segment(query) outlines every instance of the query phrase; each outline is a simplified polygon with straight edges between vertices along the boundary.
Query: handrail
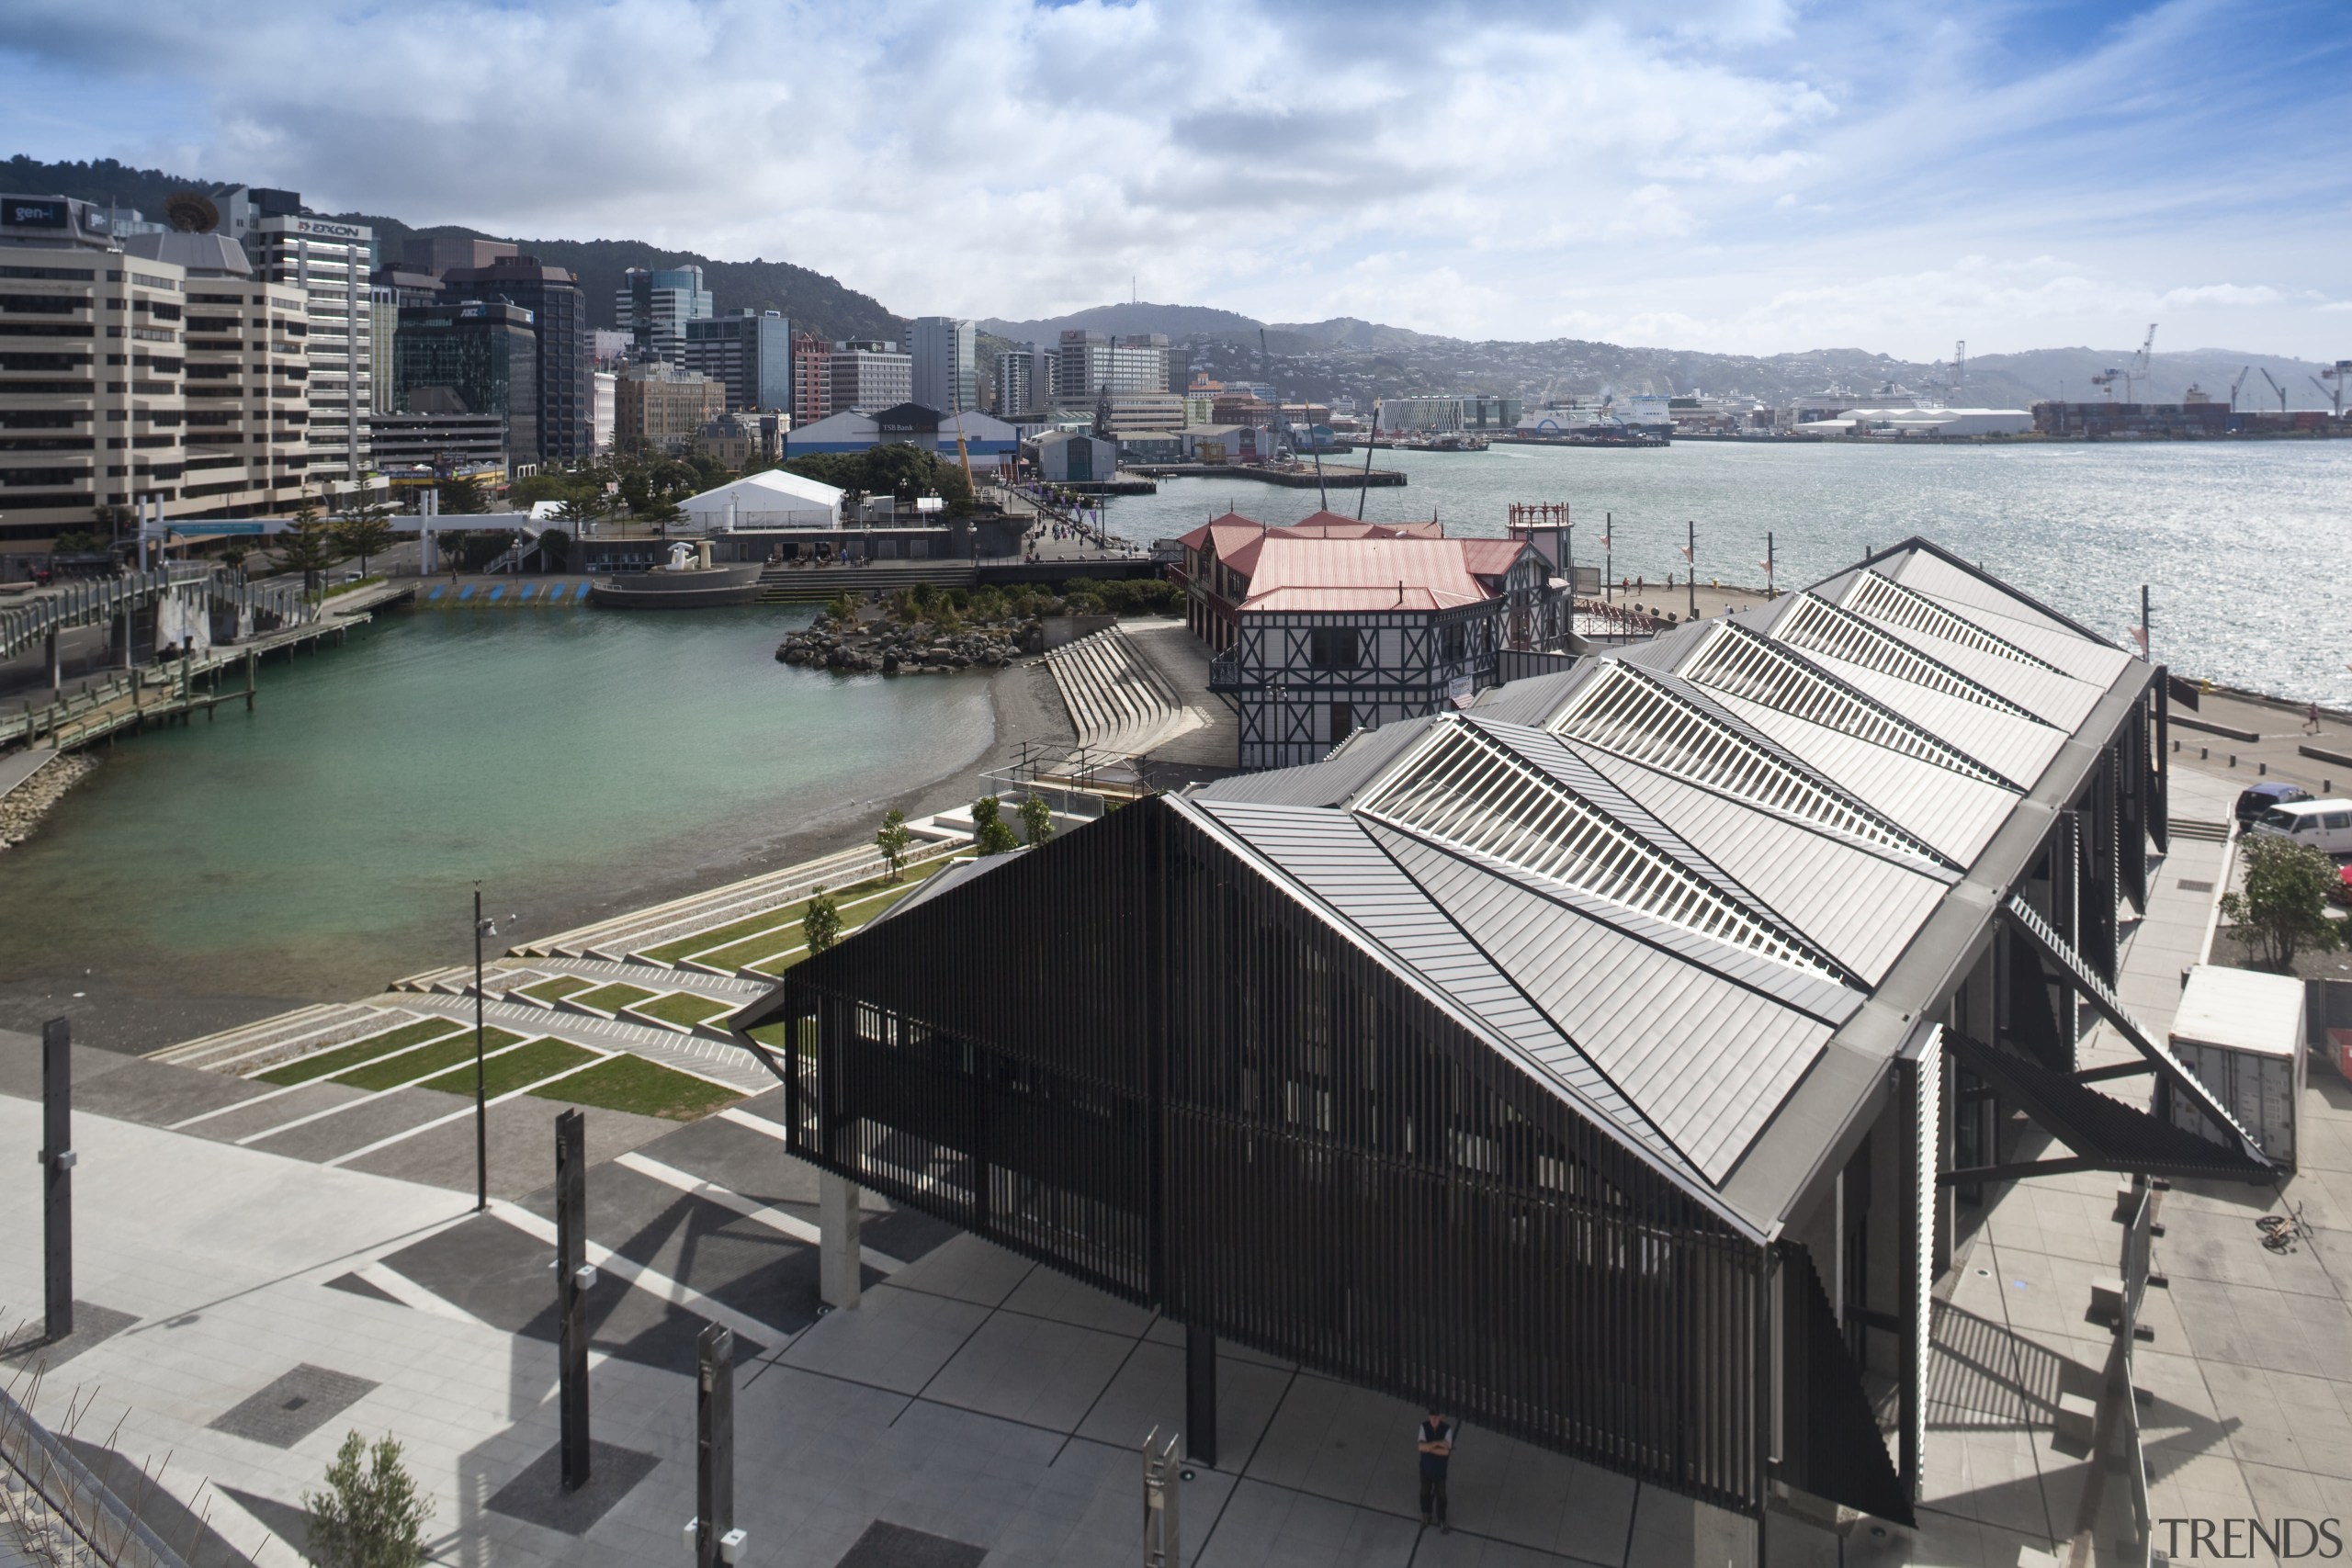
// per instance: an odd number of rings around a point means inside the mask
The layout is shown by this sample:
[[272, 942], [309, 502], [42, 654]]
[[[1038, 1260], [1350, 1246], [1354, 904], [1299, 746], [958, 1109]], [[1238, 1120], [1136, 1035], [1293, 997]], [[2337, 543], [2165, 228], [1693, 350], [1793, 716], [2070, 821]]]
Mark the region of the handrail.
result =
[[96, 1559], [112, 1568], [187, 1568], [185, 1560], [169, 1547], [111, 1489], [5, 1388], [0, 1388], [0, 1460]]

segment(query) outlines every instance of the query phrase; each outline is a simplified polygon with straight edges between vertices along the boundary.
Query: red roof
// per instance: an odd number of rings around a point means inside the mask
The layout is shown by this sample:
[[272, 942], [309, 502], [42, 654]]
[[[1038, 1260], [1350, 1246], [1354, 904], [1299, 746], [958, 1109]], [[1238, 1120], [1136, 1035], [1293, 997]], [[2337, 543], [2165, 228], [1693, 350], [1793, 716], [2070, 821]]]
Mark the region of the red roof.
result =
[[[1496, 573], [1474, 570], [1469, 545], [1502, 545], [1514, 554], [1527, 547], [1510, 541], [1472, 541], [1419, 537], [1363, 537], [1348, 539], [1306, 536], [1285, 530], [1272, 532], [1260, 547], [1244, 610], [1329, 611], [1434, 610], [1483, 602], [1497, 597], [1497, 590], [1480, 579]], [[1481, 564], [1493, 553], [1481, 550]]]

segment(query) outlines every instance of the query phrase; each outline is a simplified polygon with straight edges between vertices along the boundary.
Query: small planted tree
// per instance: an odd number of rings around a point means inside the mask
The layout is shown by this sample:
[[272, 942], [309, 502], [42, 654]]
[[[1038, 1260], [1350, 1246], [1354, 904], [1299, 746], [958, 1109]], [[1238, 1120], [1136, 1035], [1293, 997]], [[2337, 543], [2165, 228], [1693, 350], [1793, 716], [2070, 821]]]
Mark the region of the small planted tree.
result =
[[1049, 805], [1042, 795], [1034, 791], [1023, 799], [1018, 809], [1026, 842], [1033, 847], [1040, 846], [1051, 840], [1055, 831]]
[[277, 536], [277, 570], [301, 572], [306, 592], [316, 592], [320, 577], [343, 557], [333, 530], [320, 517], [316, 506], [306, 498], [298, 507], [287, 531]]
[[356, 506], [334, 526], [334, 541], [344, 553], [359, 558], [363, 576], [367, 573], [369, 561], [374, 554], [385, 553], [397, 539], [388, 503], [369, 501]]
[[1019, 847], [1019, 840], [1011, 828], [1001, 819], [1001, 804], [997, 796], [992, 795], [980, 796], [973, 804], [972, 812], [975, 824], [975, 843], [978, 853], [983, 856], [1001, 854]]
[[900, 880], [911, 841], [911, 834], [906, 824], [903, 811], [894, 807], [887, 813], [876, 836], [876, 842], [885, 857], [891, 881]]
[[842, 922], [837, 901], [823, 885], [817, 885], [805, 908], [802, 924], [804, 942], [808, 953], [814, 955], [830, 950], [840, 939]]
[[402, 1464], [401, 1445], [388, 1434], [370, 1448], [356, 1430], [349, 1432], [326, 1472], [324, 1490], [301, 1496], [310, 1517], [307, 1556], [321, 1568], [414, 1568], [423, 1562], [422, 1530], [433, 1509]]
[[2250, 961], [2262, 967], [2286, 973], [2301, 951], [2328, 952], [2342, 944], [2343, 933], [2326, 913], [2328, 896], [2339, 878], [2332, 859], [2317, 848], [2270, 836], [2252, 836], [2242, 841], [2240, 852], [2245, 863], [2244, 890], [2223, 896], [2221, 915], [2232, 922]]

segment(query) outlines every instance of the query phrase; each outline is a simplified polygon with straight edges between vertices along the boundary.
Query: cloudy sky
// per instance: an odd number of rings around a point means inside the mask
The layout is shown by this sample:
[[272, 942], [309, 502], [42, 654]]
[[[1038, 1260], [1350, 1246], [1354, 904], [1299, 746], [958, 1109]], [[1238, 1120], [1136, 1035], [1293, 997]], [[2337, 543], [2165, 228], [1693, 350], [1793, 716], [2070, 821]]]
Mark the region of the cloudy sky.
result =
[[2160, 345], [2352, 356], [2352, 10], [2337, 0], [2181, 0], [2161, 5], [1754, 3], [1468, 5], [947, 0], [804, 5], [780, 0], [428, 0], [360, 5], [324, 0], [12, 0], [0, 9], [1, 152], [119, 159], [205, 178], [296, 187], [320, 210], [368, 210], [526, 236], [637, 237], [731, 259], [786, 258], [834, 275], [900, 312], [1036, 317], [1127, 297], [1220, 306], [1274, 321], [1348, 315], [1469, 337], [1581, 337], [1755, 353], [1849, 344], [1921, 358], [2074, 344], [2131, 345], [2157, 320]]

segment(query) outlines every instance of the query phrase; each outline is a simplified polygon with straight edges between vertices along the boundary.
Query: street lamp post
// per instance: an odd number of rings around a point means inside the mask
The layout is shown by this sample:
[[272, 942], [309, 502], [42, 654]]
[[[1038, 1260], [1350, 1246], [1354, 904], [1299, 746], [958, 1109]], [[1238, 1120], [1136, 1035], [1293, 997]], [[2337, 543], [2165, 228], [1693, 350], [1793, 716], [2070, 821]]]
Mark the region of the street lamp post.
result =
[[486, 1082], [483, 964], [483, 938], [496, 934], [495, 922], [482, 918], [480, 883], [474, 888], [475, 1000], [476, 1093], [475, 1122], [477, 1150], [477, 1213], [487, 1210]]

